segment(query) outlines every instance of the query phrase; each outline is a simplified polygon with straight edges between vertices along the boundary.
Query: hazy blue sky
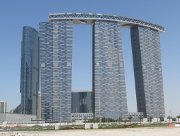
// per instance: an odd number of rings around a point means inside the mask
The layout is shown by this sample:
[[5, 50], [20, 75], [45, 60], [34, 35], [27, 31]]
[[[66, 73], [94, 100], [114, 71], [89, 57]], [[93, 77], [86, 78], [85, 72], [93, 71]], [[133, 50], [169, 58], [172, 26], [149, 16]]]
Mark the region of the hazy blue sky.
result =
[[[35, 27], [37, 30], [40, 22], [48, 20], [48, 13], [67, 12], [100, 13], [113, 14], [141, 19], [165, 26], [166, 32], [161, 34], [161, 43], [164, 87], [166, 114], [172, 114], [173, 115], [180, 114], [180, 63], [179, 58], [180, 60], [180, 0], [15, 0], [17, 1], [9, 0], [0, 0], [0, 100], [8, 101], [8, 110], [16, 107], [20, 102], [20, 93], [19, 89], [20, 83], [20, 62], [22, 30], [23, 25]], [[74, 63], [73, 72], [73, 90], [82, 89], [91, 89], [91, 41], [91, 26], [82, 26], [74, 26], [74, 35], [75, 39], [73, 42], [74, 47], [73, 48]], [[132, 58], [129, 30], [123, 28], [122, 32], [125, 63], [126, 84], [128, 99], [128, 107], [129, 111], [136, 111], [136, 104]]]

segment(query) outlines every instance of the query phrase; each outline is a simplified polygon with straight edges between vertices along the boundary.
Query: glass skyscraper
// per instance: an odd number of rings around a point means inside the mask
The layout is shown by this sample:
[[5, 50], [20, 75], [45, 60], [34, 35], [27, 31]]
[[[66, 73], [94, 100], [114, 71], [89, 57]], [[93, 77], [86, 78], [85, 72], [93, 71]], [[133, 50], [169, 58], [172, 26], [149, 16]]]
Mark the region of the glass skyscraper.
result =
[[21, 45], [21, 79], [20, 83], [21, 101], [21, 110], [23, 114], [37, 114], [37, 93], [39, 89], [39, 49], [38, 32], [33, 28], [28, 26], [24, 26], [26, 27], [23, 27], [23, 34]]
[[117, 119], [117, 118], [128, 118], [126, 91], [124, 69], [124, 64], [121, 35], [121, 27], [129, 27], [131, 31], [131, 35], [133, 58], [137, 100], [138, 112], [143, 112], [145, 117], [164, 117], [165, 113], [164, 108], [164, 102], [162, 76], [162, 70], [160, 52], [160, 38], [159, 33], [165, 31], [163, 27], [158, 25], [135, 19], [112, 15], [93, 14], [91, 13], [86, 14], [76, 13], [59, 13], [55, 14], [49, 14], [49, 22], [41, 22], [39, 26], [39, 36], [37, 31], [29, 27], [23, 27], [22, 55], [21, 68], [21, 105], [23, 113], [35, 114], [37, 109], [37, 99], [38, 91], [41, 91], [41, 106], [38, 106], [41, 111], [42, 119], [46, 121], [63, 122], [71, 122], [71, 112], [77, 111], [73, 107], [72, 98], [72, 42], [73, 24], [92, 24], [93, 46], [92, 59], [93, 57], [92, 70], [92, 111], [95, 118], [103, 118], [101, 117]]

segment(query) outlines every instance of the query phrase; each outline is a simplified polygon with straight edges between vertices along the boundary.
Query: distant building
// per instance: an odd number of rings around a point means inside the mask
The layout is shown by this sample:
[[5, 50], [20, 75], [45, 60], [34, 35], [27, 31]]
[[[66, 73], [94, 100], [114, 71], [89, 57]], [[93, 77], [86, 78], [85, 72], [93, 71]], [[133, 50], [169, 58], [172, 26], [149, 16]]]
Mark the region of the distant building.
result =
[[0, 113], [6, 113], [7, 111], [7, 103], [2, 101], [0, 101]]
[[85, 121], [94, 119], [94, 114], [92, 113], [71, 113], [71, 117], [72, 121]]
[[21, 104], [20, 104], [11, 112], [13, 113], [20, 114], [22, 110], [21, 109]]
[[128, 112], [128, 117], [132, 117], [131, 121], [134, 122], [140, 122], [140, 118], [143, 119], [144, 117], [143, 112]]
[[0, 124], [6, 123], [9, 124], [21, 124], [34, 123], [36, 120], [36, 115], [19, 114], [5, 113], [0, 113]]
[[93, 100], [92, 102], [93, 98], [93, 93], [89, 91], [90, 92], [86, 91], [88, 92], [72, 92], [72, 95], [71, 106], [72, 104], [71, 109], [71, 113], [93, 113], [93, 106], [92, 108], [93, 104]]

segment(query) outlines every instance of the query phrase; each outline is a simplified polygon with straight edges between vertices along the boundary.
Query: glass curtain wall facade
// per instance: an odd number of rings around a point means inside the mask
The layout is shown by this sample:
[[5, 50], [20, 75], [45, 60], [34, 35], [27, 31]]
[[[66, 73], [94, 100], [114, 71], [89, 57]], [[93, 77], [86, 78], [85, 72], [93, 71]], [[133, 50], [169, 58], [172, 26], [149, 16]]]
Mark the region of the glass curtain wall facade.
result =
[[93, 99], [92, 94], [92, 92], [72, 92], [72, 111], [70, 112], [75, 113], [93, 113], [92, 102], [92, 97]]
[[161, 60], [160, 45], [160, 39], [159, 32], [150, 28], [143, 27], [137, 26], [135, 26], [131, 28], [131, 34], [132, 50], [133, 56], [134, 70], [135, 78], [136, 92], [137, 102], [138, 112], [143, 112], [145, 117], [152, 117], [156, 118], [163, 117], [165, 116], [164, 101], [163, 89], [162, 72]]
[[127, 107], [126, 91], [125, 84], [124, 66], [123, 57], [122, 44], [121, 37], [121, 33], [120, 31], [121, 27], [119, 23], [110, 21], [95, 21], [94, 25], [93, 26], [93, 81], [94, 109], [95, 118], [102, 118], [100, 117], [111, 118], [116, 119], [120, 117], [124, 117], [128, 114]]
[[61, 122], [66, 122], [71, 120], [71, 90], [72, 66], [72, 21], [70, 20], [61, 20], [63, 21], [53, 22], [45, 22], [40, 23], [39, 34], [40, 32], [40, 79], [41, 85], [40, 83], [41, 93], [41, 105], [42, 119], [45, 119], [46, 121]]
[[23, 28], [23, 34], [21, 46], [21, 79], [20, 83], [21, 101], [21, 112], [24, 114], [36, 114], [37, 107], [36, 106], [37, 93], [39, 89], [39, 77], [38, 73], [39, 67], [39, 48], [38, 33], [35, 29], [31, 27], [26, 26], [24, 27]]

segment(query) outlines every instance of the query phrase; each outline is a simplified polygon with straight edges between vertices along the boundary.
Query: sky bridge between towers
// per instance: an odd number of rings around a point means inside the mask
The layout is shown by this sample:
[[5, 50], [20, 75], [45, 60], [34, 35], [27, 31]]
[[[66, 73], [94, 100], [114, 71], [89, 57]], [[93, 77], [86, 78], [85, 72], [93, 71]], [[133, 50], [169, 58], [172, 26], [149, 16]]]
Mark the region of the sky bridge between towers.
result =
[[146, 27], [148, 27], [155, 30], [160, 32], [164, 32], [165, 31], [164, 27], [163, 27], [159, 25], [148, 22], [141, 20], [127, 17], [112, 15], [101, 14], [85, 13], [55, 13], [53, 14], [49, 14], [49, 21], [51, 22], [55, 22], [61, 20], [69, 20], [69, 19], [73, 20], [73, 23], [78, 24], [93, 24], [93, 22], [97, 20], [106, 21], [111, 21], [118, 22], [123, 26], [132, 26], [136, 25]]

